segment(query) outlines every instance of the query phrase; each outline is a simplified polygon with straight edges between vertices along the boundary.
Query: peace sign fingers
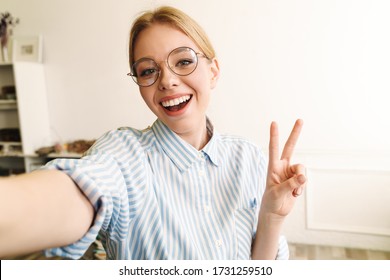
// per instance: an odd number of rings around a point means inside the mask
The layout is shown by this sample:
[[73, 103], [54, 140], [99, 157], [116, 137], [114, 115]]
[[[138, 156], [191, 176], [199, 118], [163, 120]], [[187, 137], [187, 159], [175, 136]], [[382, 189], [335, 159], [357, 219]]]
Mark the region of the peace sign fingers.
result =
[[303, 124], [303, 120], [299, 119], [296, 122], [284, 147], [281, 158], [279, 160], [279, 135], [277, 123], [273, 122], [271, 123], [270, 134], [269, 153], [269, 157], [270, 165], [274, 165], [277, 161], [281, 160], [285, 160], [290, 161], [296, 144], [298, 140]]

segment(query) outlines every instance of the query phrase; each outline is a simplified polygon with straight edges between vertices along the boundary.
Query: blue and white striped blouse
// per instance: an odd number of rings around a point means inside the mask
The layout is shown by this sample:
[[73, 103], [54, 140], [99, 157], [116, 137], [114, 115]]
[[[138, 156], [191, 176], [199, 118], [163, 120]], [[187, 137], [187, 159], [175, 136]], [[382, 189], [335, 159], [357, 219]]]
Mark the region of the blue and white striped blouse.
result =
[[[94, 207], [96, 215], [92, 226], [82, 239], [69, 246], [47, 250], [45, 254], [75, 259], [80, 258], [99, 234], [106, 251], [108, 259], [250, 259], [252, 240], [256, 231], [259, 207], [265, 186], [266, 162], [259, 148], [247, 141], [236, 137], [221, 135], [213, 131], [208, 120], [208, 128], [212, 135], [211, 140], [200, 152], [184, 141], [158, 119], [151, 127], [142, 131], [129, 128], [122, 128], [111, 131], [102, 136], [81, 159], [57, 159], [47, 164], [46, 168], [61, 170], [69, 175], [89, 199]], [[281, 238], [277, 259], [288, 259], [288, 247], [285, 239]]]

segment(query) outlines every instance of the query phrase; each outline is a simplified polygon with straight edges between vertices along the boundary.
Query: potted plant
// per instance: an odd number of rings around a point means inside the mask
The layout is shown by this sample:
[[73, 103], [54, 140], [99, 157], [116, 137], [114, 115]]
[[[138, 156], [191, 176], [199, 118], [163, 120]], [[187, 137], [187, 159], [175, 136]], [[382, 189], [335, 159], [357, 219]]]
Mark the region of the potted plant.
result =
[[1, 54], [3, 58], [3, 61], [6, 62], [9, 60], [8, 51], [8, 44], [9, 38], [12, 34], [12, 27], [16, 26], [19, 22], [19, 18], [13, 18], [11, 14], [9, 12], [5, 12], [0, 14], [1, 19], [0, 22], [0, 38]]

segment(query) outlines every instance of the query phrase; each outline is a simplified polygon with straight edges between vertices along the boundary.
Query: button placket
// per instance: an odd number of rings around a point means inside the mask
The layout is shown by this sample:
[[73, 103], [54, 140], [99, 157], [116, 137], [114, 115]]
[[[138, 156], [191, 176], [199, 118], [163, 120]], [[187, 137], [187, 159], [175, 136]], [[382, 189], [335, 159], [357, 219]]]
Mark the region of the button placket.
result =
[[200, 177], [203, 177], [204, 176], [206, 172], [205, 171], [205, 164], [206, 160], [205, 159], [205, 154], [204, 156], [203, 152], [199, 152], [198, 155], [198, 156], [200, 160], [200, 165], [198, 173]]
[[197, 189], [199, 192], [199, 201], [198, 208], [200, 212], [201, 213], [207, 217], [209, 217], [212, 210], [210, 204], [211, 206], [210, 195], [210, 183], [207, 179], [207, 157], [201, 150], [197, 155], [197, 160], [195, 160], [195, 175], [197, 175], [197, 182], [198, 186]]

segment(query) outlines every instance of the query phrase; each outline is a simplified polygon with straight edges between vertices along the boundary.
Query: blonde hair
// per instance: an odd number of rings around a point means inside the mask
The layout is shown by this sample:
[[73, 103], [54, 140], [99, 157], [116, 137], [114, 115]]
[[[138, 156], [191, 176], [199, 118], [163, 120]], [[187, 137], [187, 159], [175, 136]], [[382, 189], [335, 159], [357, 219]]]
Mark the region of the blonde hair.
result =
[[163, 6], [153, 10], [144, 12], [139, 17], [135, 19], [130, 32], [129, 49], [129, 59], [130, 67], [134, 62], [134, 48], [138, 35], [145, 29], [156, 23], [166, 23], [171, 25], [184, 33], [198, 46], [205, 56], [211, 59], [215, 57], [215, 51], [208, 37], [202, 27], [194, 20], [182, 11], [172, 7], [167, 6]]

